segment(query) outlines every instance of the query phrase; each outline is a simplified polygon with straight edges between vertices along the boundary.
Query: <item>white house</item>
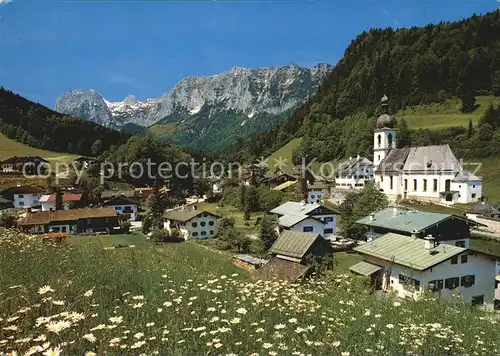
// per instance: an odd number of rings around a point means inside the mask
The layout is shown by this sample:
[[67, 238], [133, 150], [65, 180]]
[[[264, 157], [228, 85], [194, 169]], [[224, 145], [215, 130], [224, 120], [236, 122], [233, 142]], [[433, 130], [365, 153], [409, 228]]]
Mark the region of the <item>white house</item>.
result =
[[165, 216], [164, 228], [171, 232], [174, 229], [178, 229], [186, 240], [193, 239], [208, 239], [216, 236], [218, 229], [218, 222], [219, 216], [215, 214], [192, 207], [186, 208], [185, 207], [168, 212]]
[[[42, 211], [56, 211], [56, 193], [53, 193], [49, 195], [44, 195], [40, 197], [39, 201], [41, 205]], [[72, 204], [76, 205], [80, 202], [82, 198], [82, 194], [67, 193], [63, 193], [62, 197], [63, 197], [63, 210], [69, 210]]]
[[349, 268], [355, 273], [371, 277], [373, 282], [384, 291], [396, 293], [399, 297], [409, 297], [418, 298], [426, 291], [449, 301], [456, 293], [463, 301], [476, 305], [485, 304], [489, 307], [493, 307], [495, 296], [495, 257], [490, 255], [467, 248], [446, 244], [440, 244], [432, 236], [425, 239], [391, 233], [387, 233], [375, 240], [355, 247], [355, 251], [363, 255], [363, 261]]
[[396, 119], [387, 113], [388, 100], [386, 96], [382, 99], [382, 106], [384, 113], [378, 118], [374, 135], [374, 158], [373, 162], [375, 183], [391, 200], [404, 199], [411, 199], [444, 203], [448, 204], [461, 203], [471, 203], [480, 200], [482, 196], [482, 179], [464, 169], [453, 153], [448, 145], [396, 148], [396, 139], [397, 131], [395, 127]]
[[336, 233], [336, 212], [326, 207], [316, 203], [308, 204], [304, 202], [287, 202], [270, 211], [271, 214], [275, 214], [279, 216], [279, 223], [281, 230], [289, 230], [299, 232], [312, 232], [320, 235], [327, 240], [335, 239]]
[[339, 164], [336, 174], [335, 183], [337, 189], [362, 189], [367, 181], [371, 181], [373, 178], [373, 163], [368, 159], [359, 155], [356, 157], [349, 157], [349, 159], [344, 161]]
[[321, 181], [317, 181], [312, 184], [307, 184], [308, 199], [307, 200], [308, 203], [320, 203], [321, 200], [328, 197], [328, 189], [327, 184]]
[[126, 197], [118, 196], [104, 202], [102, 205], [104, 207], [113, 209], [118, 215], [128, 215], [128, 221], [135, 221], [137, 218], [138, 209], [138, 205], [137, 201]]
[[7, 189], [7, 194], [12, 197], [14, 208], [32, 208], [40, 206], [40, 199], [42, 195], [42, 189], [37, 187], [31, 186], [18, 186]]

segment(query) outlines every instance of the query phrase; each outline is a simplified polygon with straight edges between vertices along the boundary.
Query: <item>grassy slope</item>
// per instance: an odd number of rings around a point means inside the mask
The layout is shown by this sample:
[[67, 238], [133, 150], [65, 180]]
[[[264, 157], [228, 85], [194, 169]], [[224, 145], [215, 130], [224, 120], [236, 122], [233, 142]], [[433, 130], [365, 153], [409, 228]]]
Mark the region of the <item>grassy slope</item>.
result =
[[77, 155], [65, 153], [59, 153], [40, 149], [31, 147], [10, 139], [4, 135], [0, 133], [0, 160], [4, 160], [7, 158], [14, 156], [40, 156], [48, 160], [53, 164], [59, 162], [71, 162], [78, 157]]
[[278, 150], [272, 154], [267, 158], [267, 162], [272, 172], [276, 171], [277, 167], [274, 166], [277, 160], [281, 157], [281, 160], [286, 159], [287, 165], [292, 165], [292, 156], [293, 152], [300, 144], [302, 140], [301, 138], [295, 138]]
[[234, 217], [235, 221], [235, 229], [245, 234], [250, 234], [255, 233], [256, 225], [257, 218], [264, 214], [260, 212], [258, 213], [252, 213], [250, 220], [248, 225], [246, 225], [243, 217], [243, 213], [236, 208], [230, 205], [226, 204], [221, 207], [214, 203], [204, 203], [200, 205], [200, 208], [218, 215], [221, 216], [230, 216]]
[[[194, 243], [185, 243], [106, 250], [102, 248], [99, 238], [73, 245], [65, 243], [58, 247], [45, 246], [38, 237], [29, 239], [13, 232], [0, 230], [0, 270], [4, 271], [0, 280], [0, 289], [3, 293], [0, 303], [1, 350], [5, 352], [17, 351], [22, 354], [31, 347], [43, 344], [32, 339], [44, 333], [53, 348], [59, 344], [65, 354], [80, 355], [90, 350], [98, 354], [160, 354], [176, 355], [241, 354], [296, 354], [334, 355], [349, 351], [351, 355], [374, 354], [380, 355], [413, 354], [498, 354], [500, 335], [497, 320], [466, 306], [450, 306], [437, 301], [404, 301], [398, 306], [391, 297], [381, 298], [368, 294], [353, 275], [336, 276], [324, 284], [294, 284], [248, 281], [246, 272], [232, 266], [227, 255], [216, 253]], [[69, 319], [72, 323], [57, 334], [47, 329], [47, 324]], [[53, 290], [41, 295], [37, 291], [42, 285], [49, 285]], [[91, 334], [97, 339], [92, 343], [82, 337]], [[79, 312], [68, 315], [60, 312]], [[36, 255], [36, 264], [31, 262]]]
[[490, 104], [500, 105], [500, 97], [486, 96], [477, 96], [476, 103], [480, 106], [474, 112], [465, 114], [460, 112], [461, 102], [459, 99], [449, 99], [441, 104], [437, 103], [429, 105], [422, 105], [412, 106], [395, 114], [398, 119], [404, 118], [407, 122], [409, 127], [415, 129], [419, 128], [440, 129], [456, 126], [463, 126], [467, 128], [470, 120], [476, 125], [484, 114]]

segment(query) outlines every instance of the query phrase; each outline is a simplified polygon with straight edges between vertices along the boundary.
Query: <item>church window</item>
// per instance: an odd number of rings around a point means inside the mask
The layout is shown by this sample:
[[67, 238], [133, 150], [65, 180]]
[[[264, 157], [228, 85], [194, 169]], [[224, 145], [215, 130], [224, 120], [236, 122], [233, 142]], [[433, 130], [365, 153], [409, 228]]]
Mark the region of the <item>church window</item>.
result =
[[393, 137], [392, 133], [389, 133], [388, 136], [388, 147], [391, 148], [392, 146]]
[[392, 191], [393, 187], [393, 176], [390, 176], [390, 188]]
[[423, 182], [423, 191], [426, 192], [427, 190], [427, 179], [424, 179]]
[[415, 178], [413, 181], [413, 191], [417, 191], [417, 181]]
[[408, 181], [406, 178], [404, 181], [404, 188], [406, 192], [408, 189]]
[[380, 155], [378, 155], [378, 161], [380, 161]]
[[381, 147], [381, 137], [380, 133], [377, 137], [378, 148], [379, 147]]
[[438, 187], [438, 183], [437, 179], [434, 179], [433, 182], [433, 192], [437, 192]]

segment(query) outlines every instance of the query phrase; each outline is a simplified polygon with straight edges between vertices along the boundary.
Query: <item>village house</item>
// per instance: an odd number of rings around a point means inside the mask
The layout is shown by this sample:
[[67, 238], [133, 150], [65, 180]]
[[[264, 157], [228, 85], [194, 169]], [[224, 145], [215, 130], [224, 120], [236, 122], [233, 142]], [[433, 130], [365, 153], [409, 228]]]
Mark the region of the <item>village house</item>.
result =
[[101, 201], [103, 202], [113, 198], [120, 197], [131, 198], [135, 198], [136, 196], [136, 191], [133, 189], [126, 189], [120, 190], [114, 189], [116, 190], [104, 190], [101, 194]]
[[451, 214], [447, 214], [400, 209], [393, 206], [374, 213], [357, 221], [357, 223], [367, 228], [366, 237], [367, 241], [373, 240], [389, 232], [394, 232], [403, 235], [410, 236], [414, 235], [419, 238], [423, 238], [430, 234], [441, 243], [455, 245], [467, 248], [469, 247], [470, 235], [471, 230], [478, 228], [481, 224], [461, 216]]
[[216, 236], [218, 229], [218, 222], [219, 216], [215, 214], [202, 210], [198, 210], [196, 206], [187, 208], [183, 207], [166, 213], [164, 227], [170, 232], [174, 229], [178, 229], [184, 238], [186, 240], [195, 239], [208, 239]]
[[279, 169], [273, 173], [267, 173], [264, 178], [263, 182], [268, 188], [272, 189], [281, 185], [287, 182], [297, 182], [301, 174], [301, 170], [300, 166], [292, 166], [290, 167], [283, 167]]
[[[66, 192], [62, 193], [63, 203], [63, 209], [66, 210], [79, 207], [82, 200], [82, 194], [78, 194]], [[39, 200], [41, 207], [42, 211], [56, 211], [56, 193], [53, 193], [49, 195], [42, 195]]]
[[425, 292], [433, 293], [443, 299], [450, 300], [454, 294], [459, 294], [465, 301], [474, 305], [486, 304], [489, 308], [494, 306], [495, 292], [495, 264], [496, 257], [461, 246], [441, 243], [431, 236], [420, 238], [392, 233], [388, 233], [375, 240], [355, 247], [355, 251], [363, 255], [363, 261], [351, 266], [350, 270], [354, 273], [370, 277], [377, 289], [395, 293], [399, 296], [417, 298]]
[[482, 218], [500, 219], [500, 212], [498, 209], [491, 205], [484, 202], [483, 202], [479, 204], [476, 204], [470, 209], [466, 212], [466, 216], [470, 219], [475, 221], [479, 218], [484, 217]]
[[137, 219], [138, 209], [138, 204], [136, 200], [129, 198], [119, 196], [106, 201], [101, 205], [104, 207], [113, 209], [116, 213], [116, 214], [125, 216], [127, 221], [134, 221]]
[[311, 270], [310, 265], [312, 259], [320, 259], [332, 252], [332, 248], [329, 242], [319, 234], [290, 231], [283, 231], [268, 252], [272, 257], [265, 265], [253, 273], [254, 278], [267, 280], [276, 279], [292, 281], [293, 282], [301, 278], [307, 277]]
[[[40, 156], [28, 156], [20, 157], [14, 156], [0, 162], [0, 172], [5, 173], [14, 173], [19, 174], [23, 173], [23, 168], [25, 173], [32, 174], [37, 173], [39, 166], [50, 163]], [[45, 169], [40, 168], [40, 172], [45, 172]]]
[[353, 189], [358, 190], [363, 189], [367, 181], [373, 180], [373, 163], [368, 159], [359, 155], [356, 157], [349, 157], [349, 159], [344, 161], [339, 164], [337, 172], [336, 171], [335, 185], [337, 189]]
[[61, 232], [71, 234], [87, 234], [99, 232], [111, 233], [114, 229], [118, 227], [118, 217], [113, 209], [105, 208], [86, 208], [84, 209], [76, 209], [70, 210], [27, 212], [26, 217], [19, 222], [19, 226], [24, 232], [35, 233]]
[[43, 193], [43, 189], [39, 187], [31, 186], [17, 186], [5, 189], [3, 193], [4, 198], [12, 201], [15, 208], [35, 208], [40, 207], [40, 199]]
[[279, 185], [272, 188], [271, 189], [271, 190], [280, 191], [284, 192], [290, 189], [295, 186], [298, 182], [299, 181], [293, 180], [288, 180], [290, 181], [285, 181], [285, 182]]
[[482, 179], [463, 169], [461, 164], [455, 156], [448, 145], [396, 148], [396, 139], [397, 131], [395, 127], [396, 119], [388, 113], [388, 98], [384, 96], [381, 102], [384, 113], [378, 118], [374, 135], [374, 176], [376, 184], [382, 192], [387, 195], [390, 200], [405, 199], [410, 199], [450, 204], [461, 203], [465, 204], [476, 202], [482, 198]]
[[92, 164], [96, 161], [94, 159], [87, 157], [81, 156], [77, 158], [73, 161], [75, 167], [82, 169], [80, 168], [86, 169]]
[[308, 181], [307, 185], [307, 189], [308, 195], [307, 202], [312, 204], [313, 203], [320, 203], [322, 199], [327, 198], [328, 196], [329, 191], [328, 187], [326, 183], [322, 181], [317, 181], [311, 184]]
[[308, 204], [304, 202], [287, 202], [270, 211], [271, 214], [275, 214], [279, 216], [279, 227], [280, 231], [287, 230], [298, 232], [307, 232], [319, 235], [328, 240], [335, 239], [337, 214], [336, 212], [326, 207], [316, 203]]

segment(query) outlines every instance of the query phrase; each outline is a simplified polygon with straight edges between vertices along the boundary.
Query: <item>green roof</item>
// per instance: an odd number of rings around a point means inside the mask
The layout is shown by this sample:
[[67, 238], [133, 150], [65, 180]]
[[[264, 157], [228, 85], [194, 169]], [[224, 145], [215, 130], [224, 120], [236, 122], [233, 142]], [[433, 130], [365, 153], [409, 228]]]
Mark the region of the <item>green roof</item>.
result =
[[173, 210], [165, 214], [165, 218], [169, 220], [179, 221], [182, 222], [186, 222], [204, 213], [214, 216], [218, 217], [218, 216], [212, 213], [206, 211], [194, 209], [186, 208], [185, 210], [181, 209]]
[[283, 231], [270, 249], [269, 252], [273, 254], [278, 254], [283, 255], [289, 257], [297, 258], [301, 259], [307, 252], [316, 239], [320, 236], [312, 233], [305, 233], [286, 230]]
[[382, 267], [363, 261], [360, 262], [354, 265], [349, 268], [352, 272], [366, 276], [370, 276], [374, 273], [382, 269]]
[[423, 271], [467, 250], [466, 248], [444, 244], [440, 244], [431, 250], [425, 249], [425, 239], [418, 239], [393, 233], [388, 233], [370, 242], [358, 246], [354, 248], [355, 251], [366, 255], [372, 256], [404, 266]]
[[455, 218], [468, 221], [471, 223], [478, 224], [465, 218], [449, 214], [405, 210], [394, 208], [387, 208], [385, 209], [374, 213], [373, 220], [368, 216], [357, 221], [357, 223], [368, 226], [378, 227], [396, 231], [411, 233], [415, 230], [420, 232], [426, 229], [450, 218]]

